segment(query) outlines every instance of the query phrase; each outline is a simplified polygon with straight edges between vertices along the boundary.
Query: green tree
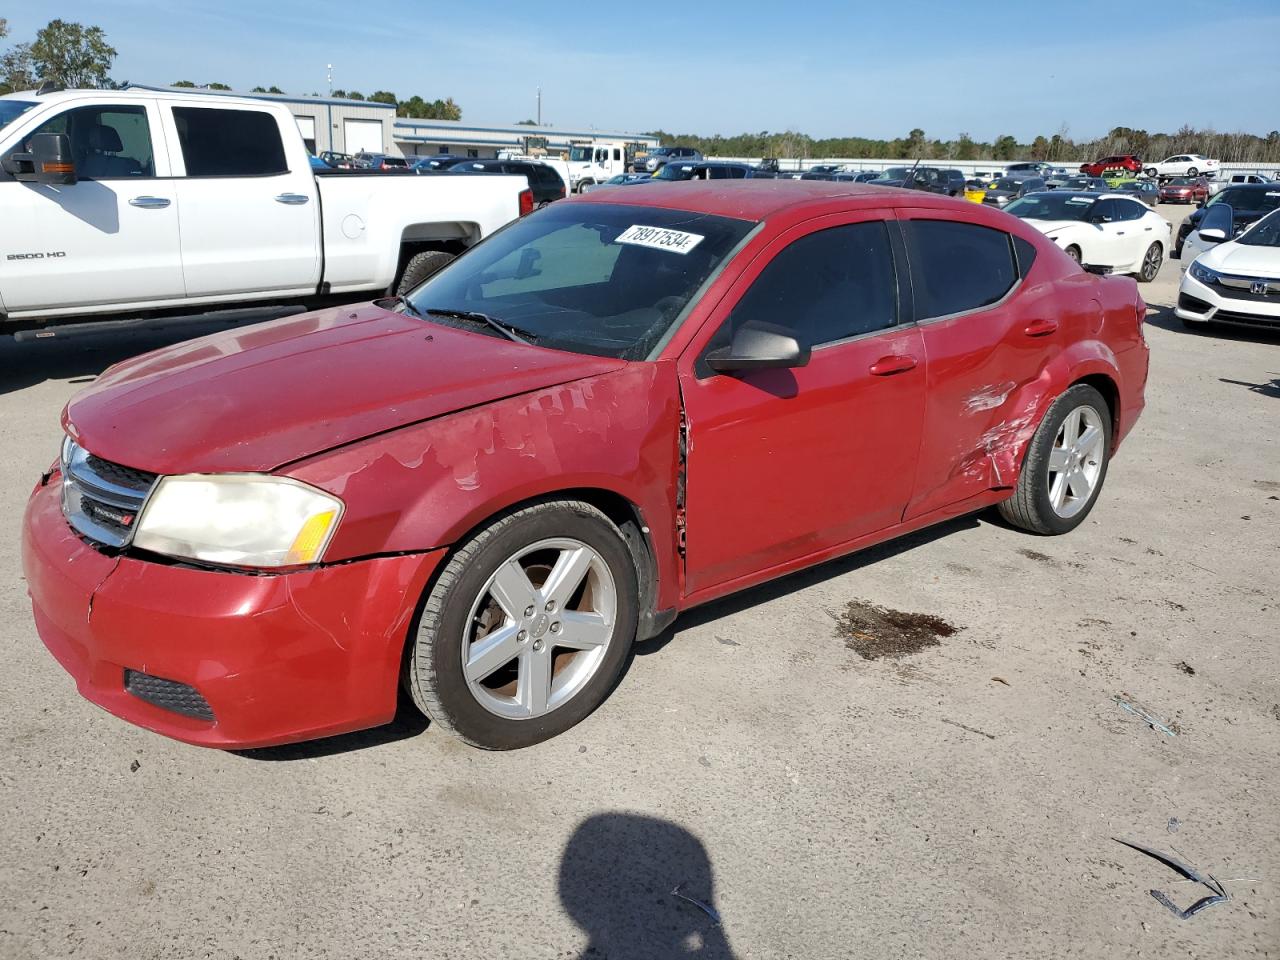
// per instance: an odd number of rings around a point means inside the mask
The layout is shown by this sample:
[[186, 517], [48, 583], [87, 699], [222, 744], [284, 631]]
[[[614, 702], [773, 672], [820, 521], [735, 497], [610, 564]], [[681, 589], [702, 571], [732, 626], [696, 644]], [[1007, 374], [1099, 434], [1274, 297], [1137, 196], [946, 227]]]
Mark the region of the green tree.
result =
[[366, 99], [364, 95], [358, 91], [351, 91], [346, 93], [346, 99], [357, 101], [363, 101]]
[[960, 133], [955, 146], [955, 159], [965, 161], [977, 159], [978, 153], [977, 145], [967, 132]]
[[1048, 140], [1042, 135], [1038, 135], [1034, 140], [1031, 146], [1030, 154], [1032, 160], [1045, 160], [1049, 158], [1050, 145]]
[[232, 89], [230, 86], [219, 82], [214, 82], [207, 84], [207, 89], [219, 91], [231, 91]]
[[520, 125], [535, 126], [537, 125], [536, 121], [532, 119], [527, 119], [518, 121], [516, 125]]
[[273, 85], [268, 88], [266, 92], [272, 94], [285, 94], [285, 91], [274, 85]]
[[189, 80], [179, 80], [170, 85], [176, 88], [195, 88], [196, 84]]
[[997, 160], [1012, 160], [1016, 159], [1018, 152], [1018, 144], [1015, 138], [1009, 135], [1000, 135], [993, 144], [992, 152], [993, 158]]
[[346, 91], [341, 89], [336, 89], [331, 91], [331, 96], [338, 99], [346, 99], [347, 95]]
[[38, 32], [30, 49], [31, 59], [40, 78], [71, 88], [99, 88], [110, 85], [108, 74], [117, 52], [106, 40], [104, 31], [98, 26], [86, 27], [82, 24], [55, 19]]
[[260, 86], [256, 86], [250, 89], [250, 93], [266, 93], [267, 91], [264, 87]]
[[396, 95], [392, 92], [383, 90], [379, 90], [368, 96], [368, 102], [375, 102], [399, 106]]

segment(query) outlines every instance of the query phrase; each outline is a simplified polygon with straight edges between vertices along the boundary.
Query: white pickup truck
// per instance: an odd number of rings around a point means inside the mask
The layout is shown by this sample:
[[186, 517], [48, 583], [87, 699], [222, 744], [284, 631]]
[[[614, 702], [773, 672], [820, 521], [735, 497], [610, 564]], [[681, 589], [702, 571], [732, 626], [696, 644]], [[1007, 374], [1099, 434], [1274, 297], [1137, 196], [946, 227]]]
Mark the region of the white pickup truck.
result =
[[126, 89], [18, 93], [0, 97], [0, 332], [39, 331], [56, 324], [114, 317], [140, 317], [260, 304], [343, 302], [409, 287], [454, 255], [532, 208], [532, 196], [523, 177], [433, 177], [340, 171], [316, 173], [291, 113], [283, 106], [250, 99]]

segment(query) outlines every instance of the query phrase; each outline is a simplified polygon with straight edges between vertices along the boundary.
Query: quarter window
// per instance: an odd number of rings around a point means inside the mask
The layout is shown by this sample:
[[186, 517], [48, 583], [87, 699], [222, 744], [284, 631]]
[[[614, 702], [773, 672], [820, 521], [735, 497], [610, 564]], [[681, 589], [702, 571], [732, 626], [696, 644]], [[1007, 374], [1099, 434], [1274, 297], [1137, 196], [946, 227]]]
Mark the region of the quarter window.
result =
[[[87, 180], [151, 177], [155, 175], [152, 142], [145, 106], [81, 106], [64, 112], [41, 125], [31, 134], [64, 134], [68, 136], [78, 177]], [[29, 150], [29, 136], [21, 149]]]
[[992, 305], [1004, 297], [1017, 281], [1017, 272], [1009, 235], [999, 230], [957, 221], [911, 220], [905, 223], [917, 320], [924, 320], [952, 315]]
[[271, 114], [258, 111], [212, 108], [174, 107], [173, 112], [188, 177], [231, 176], [269, 176], [288, 172], [283, 145], [275, 119]]
[[792, 242], [767, 265], [734, 308], [724, 328], [713, 339], [712, 348], [730, 343], [733, 331], [749, 324], [767, 324], [791, 329], [813, 347], [895, 326], [898, 321], [896, 278], [886, 223], [875, 221], [835, 227], [809, 234]]

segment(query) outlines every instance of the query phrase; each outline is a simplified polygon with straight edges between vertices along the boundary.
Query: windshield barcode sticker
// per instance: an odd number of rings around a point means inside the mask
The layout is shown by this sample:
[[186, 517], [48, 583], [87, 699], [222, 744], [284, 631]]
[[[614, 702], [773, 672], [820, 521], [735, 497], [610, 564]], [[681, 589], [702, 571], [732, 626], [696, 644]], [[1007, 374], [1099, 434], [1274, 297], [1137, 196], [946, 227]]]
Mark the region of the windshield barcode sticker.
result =
[[616, 238], [616, 242], [643, 246], [686, 255], [703, 240], [704, 236], [673, 230], [641, 225], [632, 225]]

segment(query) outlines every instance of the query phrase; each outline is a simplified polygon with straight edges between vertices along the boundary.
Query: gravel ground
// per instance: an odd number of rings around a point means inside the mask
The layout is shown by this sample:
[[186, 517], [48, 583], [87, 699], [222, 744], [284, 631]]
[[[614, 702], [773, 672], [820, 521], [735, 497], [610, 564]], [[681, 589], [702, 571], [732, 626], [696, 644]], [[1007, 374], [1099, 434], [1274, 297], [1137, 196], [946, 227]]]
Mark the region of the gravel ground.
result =
[[[188, 747], [129, 726], [83, 701], [34, 634], [17, 555], [22, 502], [57, 450], [59, 408], [111, 361], [219, 325], [20, 345], [0, 341], [0, 474], [9, 504], [0, 514], [0, 710], [0, 958], [170, 958], [641, 957], [1280, 957], [1278, 587], [1280, 556], [1280, 338], [1254, 333], [1187, 334], [1171, 315], [1179, 269], [1175, 260], [1143, 292], [1151, 305], [1152, 370], [1147, 411], [1112, 467], [1101, 501], [1084, 526], [1065, 538], [1038, 538], [1006, 528], [987, 515], [963, 519], [698, 610], [640, 650], [611, 700], [562, 739], [515, 754], [482, 754], [406, 719], [379, 731], [244, 756]], [[1112, 838], [1122, 836], [1177, 855], [1224, 881], [1233, 899], [1181, 922], [1149, 895], [1159, 888], [1184, 907], [1206, 892]], [[897, 623], [919, 642], [880, 645], [866, 640]], [[1174, 736], [1121, 709], [1117, 697], [1152, 713]], [[722, 925], [672, 889], [717, 909]], [[1161, 208], [1176, 224], [1188, 208]]]

